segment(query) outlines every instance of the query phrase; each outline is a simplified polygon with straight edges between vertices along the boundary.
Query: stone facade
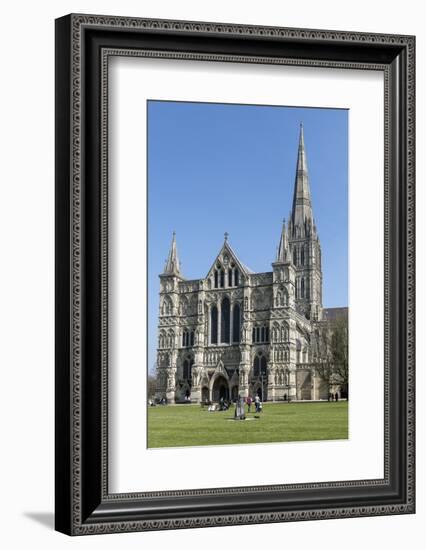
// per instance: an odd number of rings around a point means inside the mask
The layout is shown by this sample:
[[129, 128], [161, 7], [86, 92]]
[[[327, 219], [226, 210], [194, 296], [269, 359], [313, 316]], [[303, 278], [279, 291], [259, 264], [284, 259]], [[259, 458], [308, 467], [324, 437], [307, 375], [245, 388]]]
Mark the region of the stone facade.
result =
[[222, 247], [205, 278], [186, 281], [181, 273], [175, 233], [164, 271], [160, 276], [160, 296], [157, 363], [157, 399], [166, 398], [169, 403], [184, 401], [189, 398], [192, 402], [213, 401], [258, 395], [267, 401], [326, 399], [329, 390], [316, 374], [312, 364], [315, 358], [317, 328], [323, 321], [321, 251], [320, 242], [313, 216], [302, 125], [300, 131], [292, 211], [288, 223], [283, 222], [277, 253], [270, 272], [254, 273], [243, 265], [230, 245], [227, 233]]

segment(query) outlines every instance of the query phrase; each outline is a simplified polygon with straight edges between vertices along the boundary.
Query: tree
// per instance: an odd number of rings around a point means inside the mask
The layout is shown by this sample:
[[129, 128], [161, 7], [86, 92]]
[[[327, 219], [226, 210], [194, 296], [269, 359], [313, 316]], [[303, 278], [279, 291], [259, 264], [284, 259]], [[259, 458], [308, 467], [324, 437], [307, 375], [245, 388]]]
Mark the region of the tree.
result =
[[334, 375], [331, 350], [330, 333], [327, 327], [321, 327], [321, 329], [317, 332], [316, 345], [313, 364], [316, 372], [326, 385], [328, 394], [330, 393], [330, 390], [333, 383], [333, 373]]
[[348, 397], [349, 373], [348, 346], [348, 324], [346, 318], [341, 318], [331, 322], [323, 323], [317, 332], [316, 339], [316, 346], [313, 363], [315, 370], [327, 386], [329, 394], [333, 386], [340, 386], [341, 392]]
[[156, 391], [157, 383], [157, 379], [156, 372], [155, 368], [148, 373], [147, 384], [147, 398], [149, 399], [153, 399], [155, 395]]
[[348, 340], [348, 326], [347, 319], [339, 319], [332, 325], [331, 350], [335, 382], [341, 386], [341, 391], [348, 394], [349, 374]]

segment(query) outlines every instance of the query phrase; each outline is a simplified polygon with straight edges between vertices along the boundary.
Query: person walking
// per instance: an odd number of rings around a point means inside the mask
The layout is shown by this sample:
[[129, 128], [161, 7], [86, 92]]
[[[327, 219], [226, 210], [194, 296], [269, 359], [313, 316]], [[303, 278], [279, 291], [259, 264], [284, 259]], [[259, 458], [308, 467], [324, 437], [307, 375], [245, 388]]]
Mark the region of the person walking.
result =
[[252, 400], [251, 396], [248, 396], [246, 401], [247, 403], [248, 408], [248, 412], [249, 414], [251, 410]]
[[255, 398], [255, 411], [258, 413], [260, 409], [259, 408], [260, 400], [259, 395], [256, 395]]

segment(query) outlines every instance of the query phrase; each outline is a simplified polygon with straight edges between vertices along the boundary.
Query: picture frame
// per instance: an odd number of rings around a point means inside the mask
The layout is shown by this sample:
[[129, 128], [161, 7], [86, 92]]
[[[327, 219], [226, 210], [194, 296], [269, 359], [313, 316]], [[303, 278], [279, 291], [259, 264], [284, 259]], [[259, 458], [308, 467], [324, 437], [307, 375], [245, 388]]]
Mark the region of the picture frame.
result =
[[[56, 167], [56, 249], [55, 480], [55, 529], [69, 535], [77, 535], [370, 516], [415, 513], [415, 356], [415, 279], [415, 40], [412, 36], [146, 19], [111, 16], [72, 14], [56, 20]], [[108, 492], [108, 234], [108, 56], [132, 56], [137, 52], [146, 57], [219, 61], [258, 64], [276, 64], [381, 71], [384, 76], [384, 266], [385, 334], [384, 421], [384, 478], [327, 482], [125, 493]]]

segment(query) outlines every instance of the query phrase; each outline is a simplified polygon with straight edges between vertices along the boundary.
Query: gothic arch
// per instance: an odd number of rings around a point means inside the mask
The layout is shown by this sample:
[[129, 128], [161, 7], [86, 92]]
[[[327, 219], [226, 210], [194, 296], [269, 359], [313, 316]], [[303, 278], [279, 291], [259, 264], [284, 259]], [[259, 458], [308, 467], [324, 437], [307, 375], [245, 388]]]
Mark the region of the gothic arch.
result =
[[225, 399], [229, 399], [230, 395], [230, 382], [229, 377], [223, 365], [221, 360], [215, 370], [209, 384], [209, 393], [211, 401], [219, 401], [222, 396]]
[[173, 303], [170, 297], [171, 296], [164, 296], [162, 303], [161, 312], [162, 315], [172, 315], [173, 305]]
[[229, 377], [225, 369], [222, 361], [220, 360], [210, 380], [210, 386], [211, 388], [213, 384], [215, 379], [219, 376], [223, 376], [227, 381], [229, 384]]
[[183, 359], [182, 364], [182, 376], [184, 380], [190, 380], [192, 377], [192, 369], [194, 364], [194, 360], [192, 356], [188, 355]]
[[218, 309], [216, 305], [211, 306], [210, 317], [210, 341], [213, 345], [218, 343]]
[[229, 297], [225, 296], [222, 300], [221, 305], [221, 332], [220, 339], [221, 343], [230, 343], [230, 319], [231, 309]]
[[285, 342], [287, 342], [289, 339], [289, 327], [288, 323], [284, 321], [281, 325], [280, 336], [280, 341]]
[[267, 376], [267, 359], [266, 354], [261, 351], [257, 351], [253, 359], [252, 368], [252, 376], [255, 378], [262, 376]]
[[278, 323], [276, 322], [274, 322], [272, 330], [272, 341], [275, 342], [279, 342], [280, 336], [280, 327]]
[[170, 348], [173, 347], [175, 334], [173, 330], [171, 329], [170, 329], [167, 334], [167, 339], [166, 337], [167, 342], [166, 347]]
[[286, 288], [284, 288], [282, 292], [282, 294], [283, 300], [282, 305], [286, 307], [289, 305], [289, 294]]
[[187, 314], [188, 306], [188, 300], [186, 296], [182, 296], [180, 300], [179, 309], [179, 314], [181, 315], [185, 315]]
[[239, 303], [235, 303], [233, 307], [232, 316], [232, 342], [236, 342], [236, 343], [240, 342], [241, 324], [241, 308]]

